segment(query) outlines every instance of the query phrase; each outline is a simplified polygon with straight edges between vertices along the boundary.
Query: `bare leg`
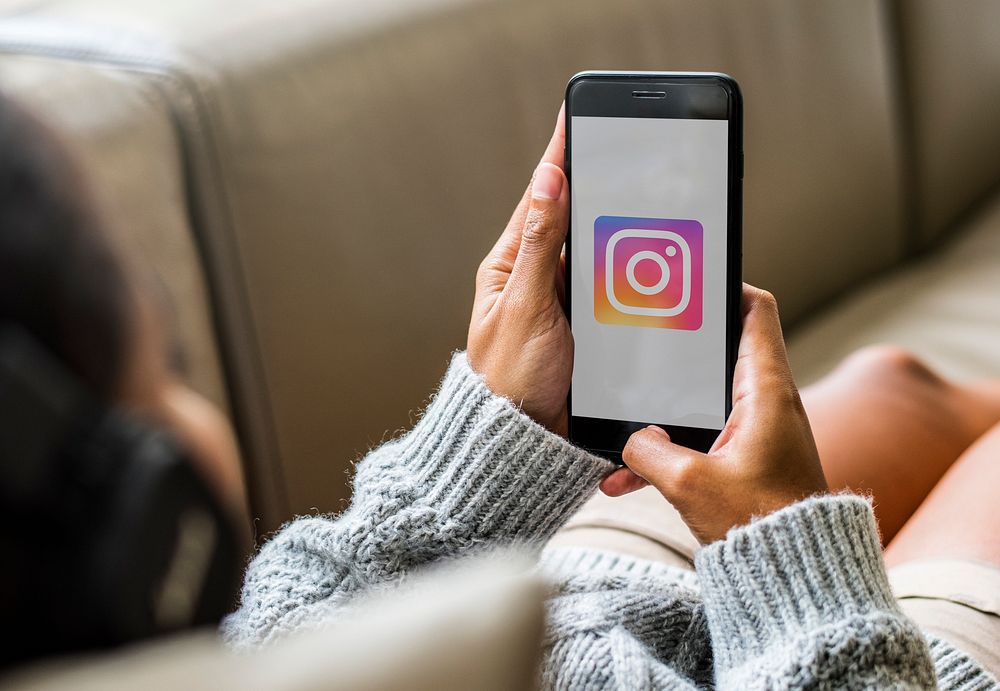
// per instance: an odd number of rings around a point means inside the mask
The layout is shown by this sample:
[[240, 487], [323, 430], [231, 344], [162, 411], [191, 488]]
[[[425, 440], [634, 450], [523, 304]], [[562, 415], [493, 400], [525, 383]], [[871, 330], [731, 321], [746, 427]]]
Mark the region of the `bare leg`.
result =
[[843, 489], [873, 495], [883, 543], [888, 545], [960, 455], [1000, 419], [1000, 381], [962, 387], [942, 379], [907, 352], [894, 347], [878, 346], [859, 350], [819, 383], [802, 390], [803, 401], [813, 428], [825, 474], [832, 490]]
[[886, 561], [891, 566], [916, 559], [929, 558], [952, 558], [978, 560], [1000, 566], [1000, 425], [996, 425], [975, 443], [951, 467], [914, 514], [898, 533], [886, 551]]

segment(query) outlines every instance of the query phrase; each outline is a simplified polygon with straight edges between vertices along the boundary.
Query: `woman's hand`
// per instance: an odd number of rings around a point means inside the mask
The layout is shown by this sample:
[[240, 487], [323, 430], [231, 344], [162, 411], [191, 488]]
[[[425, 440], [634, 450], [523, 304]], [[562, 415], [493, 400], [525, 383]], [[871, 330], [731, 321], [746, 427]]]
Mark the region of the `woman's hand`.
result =
[[514, 401], [528, 415], [551, 430], [565, 436], [568, 424], [566, 404], [573, 362], [573, 341], [564, 309], [565, 272], [562, 251], [568, 224], [568, 186], [563, 172], [564, 116], [561, 109], [554, 133], [525, 193], [498, 241], [480, 265], [477, 275], [475, 300], [468, 337], [467, 353], [471, 367], [483, 377], [491, 390]]
[[651, 483], [676, 507], [693, 533], [703, 544], [720, 539], [732, 528], [749, 523], [752, 517], [765, 515], [804, 498], [828, 490], [812, 433], [789, 367], [775, 301], [770, 293], [745, 285], [743, 291], [743, 329], [734, 378], [732, 415], [708, 455], [672, 444], [667, 433], [657, 427], [648, 427], [633, 434], [622, 453], [627, 468], [619, 469], [603, 481], [602, 489], [613, 497]]

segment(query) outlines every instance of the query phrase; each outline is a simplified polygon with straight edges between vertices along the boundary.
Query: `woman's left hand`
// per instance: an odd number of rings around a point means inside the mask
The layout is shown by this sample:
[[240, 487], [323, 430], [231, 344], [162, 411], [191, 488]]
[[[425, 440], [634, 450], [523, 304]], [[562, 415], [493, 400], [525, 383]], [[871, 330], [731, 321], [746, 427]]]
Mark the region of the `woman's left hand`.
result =
[[602, 482], [604, 493], [614, 496], [627, 493], [649, 482], [678, 510], [688, 527], [703, 544], [724, 538], [731, 528], [748, 524], [753, 517], [766, 515], [802, 499], [829, 491], [812, 432], [789, 366], [776, 303], [771, 293], [743, 284], [743, 326], [734, 377], [732, 414], [708, 454], [673, 444], [667, 432], [654, 425], [633, 433], [623, 451], [623, 460], [627, 467], [615, 471]]
[[468, 337], [467, 353], [471, 367], [483, 377], [492, 391], [510, 399], [532, 418], [552, 431], [565, 435], [568, 427], [567, 398], [573, 364], [573, 342], [564, 307], [565, 283], [565, 261], [562, 252], [568, 225], [568, 185], [563, 171], [564, 115], [561, 109], [554, 133], [525, 193], [499, 239], [479, 267], [476, 280], [476, 295]]

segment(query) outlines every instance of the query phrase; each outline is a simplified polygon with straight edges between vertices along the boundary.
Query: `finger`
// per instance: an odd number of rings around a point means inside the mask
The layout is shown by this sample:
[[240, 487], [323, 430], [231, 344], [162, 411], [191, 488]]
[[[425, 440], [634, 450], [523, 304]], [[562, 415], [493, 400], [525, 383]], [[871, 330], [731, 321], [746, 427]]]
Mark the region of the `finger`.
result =
[[762, 351], [772, 354], [785, 352], [785, 348], [776, 299], [772, 294], [766, 291], [744, 283], [742, 292], [743, 336], [748, 346], [754, 346], [753, 351], [758, 352]]
[[674, 444], [667, 433], [659, 427], [649, 426], [632, 434], [623, 451], [623, 460], [628, 468], [654, 486], [670, 501], [689, 493], [692, 479], [696, 478], [700, 469], [705, 467], [706, 456], [699, 452]]
[[600, 484], [601, 491], [608, 496], [615, 497], [621, 496], [632, 492], [642, 488], [648, 486], [648, 482], [634, 473], [626, 467], [617, 469], [604, 479]]
[[[508, 272], [512, 269], [518, 250], [522, 231], [528, 215], [534, 178], [533, 176], [528, 185], [503, 232], [488, 255], [487, 261], [498, 269]], [[565, 130], [564, 103], [558, 114], [554, 130], [542, 157], [539, 163], [550, 163], [561, 168], [564, 160]]]
[[532, 185], [530, 206], [512, 273], [512, 280], [520, 280], [525, 282], [529, 290], [552, 291], [555, 286], [555, 279], [568, 226], [568, 187], [563, 171], [553, 163], [542, 162], [536, 170]]
[[738, 358], [734, 396], [740, 393], [737, 389], [749, 387], [763, 392], [776, 384], [783, 387], [794, 387], [782, 332], [776, 300], [772, 294], [744, 283], [743, 294], [743, 325]]

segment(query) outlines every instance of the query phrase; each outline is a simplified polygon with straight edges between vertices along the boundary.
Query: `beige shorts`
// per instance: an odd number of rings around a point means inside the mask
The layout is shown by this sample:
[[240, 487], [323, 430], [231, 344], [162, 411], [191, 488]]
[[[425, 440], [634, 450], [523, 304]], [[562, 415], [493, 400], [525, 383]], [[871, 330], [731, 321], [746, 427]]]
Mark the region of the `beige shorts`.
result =
[[[995, 676], [1000, 677], [1000, 568], [976, 562], [943, 559], [905, 563], [888, 571], [890, 583], [902, 610], [925, 631], [937, 635], [972, 657]], [[610, 498], [600, 493], [583, 506], [553, 538], [550, 544], [554, 546], [581, 546], [609, 550], [688, 569], [694, 569], [694, 556], [700, 546], [675, 509], [651, 486], [623, 497]]]

